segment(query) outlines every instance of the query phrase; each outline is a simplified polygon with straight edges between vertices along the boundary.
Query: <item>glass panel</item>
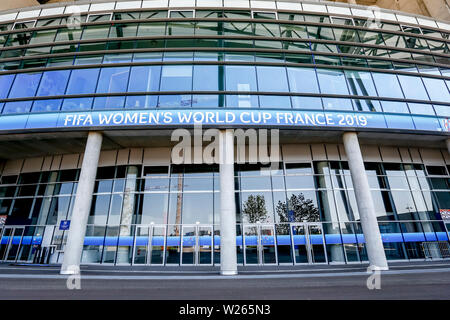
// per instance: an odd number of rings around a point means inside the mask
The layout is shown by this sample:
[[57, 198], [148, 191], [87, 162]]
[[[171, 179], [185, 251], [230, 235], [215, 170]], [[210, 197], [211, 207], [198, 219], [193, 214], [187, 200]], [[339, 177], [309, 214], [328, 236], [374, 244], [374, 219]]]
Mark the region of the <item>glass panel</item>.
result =
[[135, 230], [134, 231], [134, 226], [128, 225], [120, 225], [119, 235], [118, 248], [116, 264], [130, 264], [132, 259], [134, 239], [133, 235]]
[[359, 257], [357, 237], [356, 236], [356, 225], [353, 223], [341, 223], [342, 240], [347, 260], [347, 262], [356, 262], [360, 261]]
[[134, 264], [147, 264], [149, 259], [148, 257], [149, 251], [148, 253], [149, 245], [149, 228], [147, 227], [138, 227], [136, 230], [135, 244], [134, 251]]
[[194, 264], [196, 259], [195, 258], [197, 243], [196, 227], [191, 227], [183, 226], [182, 230], [182, 264]]
[[136, 67], [132, 67], [131, 70], [130, 80], [128, 88], [128, 92], [149, 92], [158, 91], [159, 87], [160, 78], [161, 72], [161, 66], [140, 66]]
[[212, 244], [213, 246], [212, 238], [213, 234], [212, 231], [212, 227], [208, 227], [200, 226], [198, 228], [198, 264], [212, 264]]
[[103, 255], [102, 260], [103, 263], [114, 263], [116, 259], [117, 247], [118, 243], [119, 227], [117, 226], [113, 226], [111, 227], [107, 227], [107, 229], [105, 239]]
[[1, 76], [0, 77], [0, 99], [2, 99], [6, 98], [8, 94], [15, 75], [3, 75]]
[[164, 227], [154, 226], [153, 228], [151, 244], [151, 258], [150, 263], [153, 264], [163, 264], [164, 262], [164, 256], [165, 238], [165, 234], [166, 228]]
[[188, 91], [192, 90], [192, 66], [188, 65], [184, 65], [174, 66], [165, 65], [162, 69], [161, 84], [160, 91]]
[[9, 246], [12, 239], [12, 237], [13, 229], [8, 228], [4, 228], [2, 231], [3, 231], [2, 237], [0, 243], [0, 260], [5, 260], [7, 251], [8, 251]]
[[425, 236], [422, 230], [422, 227], [419, 222], [404, 222], [399, 224], [402, 232], [403, 238], [404, 243], [408, 258], [411, 259], [421, 259], [425, 258], [422, 245], [422, 242], [425, 241]]
[[103, 68], [101, 71], [98, 83], [96, 93], [108, 93], [125, 92], [127, 87], [128, 80], [130, 68], [128, 67], [119, 67], [115, 68]]
[[20, 248], [22, 241], [22, 237], [24, 232], [24, 228], [15, 228], [13, 234], [13, 236], [11, 240], [9, 250], [7, 253], [6, 260], [11, 261], [16, 261], [18, 257], [19, 248]]
[[258, 245], [258, 226], [244, 226], [244, 232], [245, 254], [245, 259], [246, 264], [258, 264], [259, 262]]
[[[343, 249], [342, 239], [340, 234], [339, 223], [323, 223], [322, 225], [325, 236], [326, 248], [327, 257], [329, 262], [340, 263], [345, 263], [345, 258]], [[314, 247], [312, 248], [317, 248], [320, 253], [320, 246]]]
[[400, 98], [404, 98], [402, 91], [397, 78], [395, 74], [376, 73], [372, 73], [374, 81], [378, 91], [379, 97]]
[[320, 225], [309, 225], [308, 229], [309, 233], [309, 241], [311, 248], [311, 262], [314, 263], [322, 263], [326, 262], [326, 256], [323, 243], [323, 233], [322, 229]]
[[86, 26], [83, 31], [82, 40], [93, 39], [98, 39], [107, 38], [109, 33], [109, 25], [95, 25], [93, 26]]
[[306, 242], [306, 237], [305, 226], [301, 225], [294, 225], [292, 226], [291, 227], [292, 235], [293, 251], [294, 253], [295, 263], [307, 263], [309, 262], [307, 245]]
[[398, 75], [402, 87], [405, 94], [406, 98], [411, 99], [427, 100], [429, 99], [426, 91], [420, 77], [402, 75]]
[[273, 226], [260, 226], [260, 240], [262, 259], [262, 263], [267, 264], [276, 264], [277, 260], [275, 246], [275, 234]]
[[[319, 93], [319, 91], [316, 74], [315, 70], [311, 68], [296, 68], [288, 67], [287, 69], [289, 81], [289, 84], [291, 92], [302, 93]], [[308, 79], [308, 81], [304, 80]]]
[[37, 245], [42, 237], [42, 234], [44, 230], [44, 227], [25, 227], [25, 231], [23, 237], [20, 249], [19, 248], [18, 261], [28, 261], [33, 262], [34, 258], [37, 251]]
[[450, 101], [450, 95], [449, 90], [446, 86], [444, 80], [439, 79], [427, 78], [424, 77], [423, 80], [424, 82], [429, 95], [430, 95], [431, 100], [438, 101], [442, 101], [446, 102]]
[[349, 87], [352, 94], [362, 96], [377, 96], [374, 84], [370, 73], [361, 71], [350, 71], [346, 70], [345, 75], [348, 82]]
[[379, 223], [379, 226], [382, 238], [385, 253], [388, 260], [393, 260], [404, 259], [406, 258], [404, 254], [403, 247], [403, 239], [401, 231], [399, 225], [396, 223]]
[[342, 94], [347, 95], [349, 94], [345, 79], [344, 73], [342, 71], [334, 70], [321, 69], [317, 69], [318, 79], [319, 79], [320, 87], [322, 93], [331, 94]]
[[223, 66], [205, 65], [194, 65], [193, 91], [224, 91], [224, 73]]
[[97, 79], [100, 71], [99, 69], [78, 69], [72, 71], [67, 89], [66, 94], [87, 94], [95, 92], [96, 87], [97, 83]]
[[35, 94], [41, 78], [42, 73], [25, 73], [21, 74], [17, 74], [14, 83], [9, 94], [9, 98], [33, 97]]
[[[286, 71], [284, 67], [269, 67], [257, 66], [258, 86], [259, 91], [272, 92], [287, 92], [289, 91], [286, 74]], [[273, 79], [277, 79], [277, 81], [273, 81]]]
[[289, 224], [276, 224], [276, 233], [277, 251], [278, 261], [280, 264], [287, 263], [293, 263], [292, 249], [291, 245], [290, 228]]
[[226, 91], [257, 91], [256, 71], [254, 66], [226, 66]]
[[166, 248], [166, 264], [179, 264], [180, 262], [180, 252], [181, 248], [180, 243], [180, 226], [178, 225], [169, 225], [168, 228]]
[[105, 231], [105, 226], [98, 226], [88, 225], [86, 230], [86, 234], [84, 239], [84, 243], [82, 255], [82, 260], [81, 258], [82, 263], [100, 263], [102, 260], [102, 255], [104, 243]]

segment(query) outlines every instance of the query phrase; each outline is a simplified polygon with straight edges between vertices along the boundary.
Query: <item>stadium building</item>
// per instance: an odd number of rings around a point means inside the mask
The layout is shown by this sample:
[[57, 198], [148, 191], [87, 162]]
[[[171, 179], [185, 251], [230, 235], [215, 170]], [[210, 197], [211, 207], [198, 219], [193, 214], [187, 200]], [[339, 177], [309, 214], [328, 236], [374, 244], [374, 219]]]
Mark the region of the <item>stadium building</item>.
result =
[[[439, 260], [449, 258], [450, 202], [450, 139], [449, 135], [450, 97], [450, 22], [408, 13], [344, 3], [317, 1], [201, 0], [127, 0], [121, 1], [82, 1], [54, 3], [0, 11], [0, 258], [1, 262], [61, 264], [61, 273], [74, 273], [80, 264], [159, 266], [218, 266], [223, 274], [235, 274], [239, 265], [365, 264], [387, 269], [389, 261]], [[179, 153], [185, 161], [174, 161], [174, 129], [192, 132], [197, 123], [215, 133], [215, 154], [221, 161], [215, 164], [196, 158], [196, 150]], [[270, 152], [270, 161], [263, 161], [253, 152], [252, 131], [247, 129], [269, 129], [270, 143], [258, 141], [258, 148]], [[236, 143], [234, 128], [247, 135], [247, 143]], [[209, 148], [205, 138], [201, 148]]]

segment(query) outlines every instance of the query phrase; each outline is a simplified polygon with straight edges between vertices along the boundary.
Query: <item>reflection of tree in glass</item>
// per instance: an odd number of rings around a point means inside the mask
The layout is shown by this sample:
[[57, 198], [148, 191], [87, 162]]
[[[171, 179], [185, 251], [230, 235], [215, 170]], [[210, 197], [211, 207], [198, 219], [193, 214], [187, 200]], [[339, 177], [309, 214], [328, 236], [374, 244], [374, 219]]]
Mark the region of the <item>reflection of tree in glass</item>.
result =
[[276, 208], [276, 211], [279, 217], [281, 223], [298, 222], [316, 222], [320, 220], [319, 211], [311, 199], [306, 199], [302, 192], [298, 195], [293, 194], [288, 200], [287, 204], [283, 202], [279, 201]]
[[250, 195], [243, 205], [243, 210], [242, 212], [248, 223], [265, 222], [268, 217], [268, 213], [266, 207], [265, 200], [264, 196], [260, 195]]

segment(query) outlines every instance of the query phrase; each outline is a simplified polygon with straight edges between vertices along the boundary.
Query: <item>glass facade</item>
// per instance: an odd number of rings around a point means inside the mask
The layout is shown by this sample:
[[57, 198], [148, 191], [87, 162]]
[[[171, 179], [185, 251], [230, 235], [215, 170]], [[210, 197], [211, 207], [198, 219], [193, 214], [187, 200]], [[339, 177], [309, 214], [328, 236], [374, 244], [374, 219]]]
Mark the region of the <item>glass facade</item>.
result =
[[[82, 263], [131, 264], [220, 264], [220, 207], [218, 165], [178, 165], [158, 166], [124, 165], [120, 166], [99, 167], [83, 250]], [[239, 264], [260, 264], [347, 263], [367, 261], [364, 238], [349, 169], [346, 161], [317, 161], [284, 162], [276, 169], [258, 164], [237, 164], [235, 168], [237, 247]], [[416, 163], [365, 162], [378, 222], [388, 260], [441, 258], [439, 249], [430, 256], [424, 247], [448, 241], [450, 224], [441, 219], [440, 210], [448, 208], [450, 201], [449, 175], [447, 166]], [[35, 253], [30, 247], [45, 243], [61, 249], [67, 239], [67, 231], [60, 228], [61, 221], [70, 220], [78, 179], [79, 169], [26, 173], [14, 176], [4, 175], [0, 181], [0, 215], [8, 215], [1, 243], [4, 252], [10, 240], [17, 244], [19, 254], [12, 260], [31, 261]], [[61, 262], [61, 253], [57, 251], [52, 256], [53, 262]], [[21, 236], [8, 236], [17, 229]]]
[[[382, 23], [377, 31], [370, 29], [366, 20], [355, 18], [340, 19], [323, 15], [281, 12], [253, 12], [242, 9], [176, 11], [140, 11], [80, 16], [80, 28], [67, 28], [67, 16], [40, 19], [19, 28], [17, 24], [1, 24], [0, 73], [0, 106], [2, 114], [10, 114], [133, 108], [137, 109], [158, 108], [249, 108], [360, 111], [394, 113], [447, 117], [450, 98], [448, 73], [449, 57], [448, 34], [431, 28], [415, 28], [393, 23]], [[269, 80], [274, 78], [279, 79], [275, 84]]]
[[[449, 129], [450, 105], [450, 34], [439, 24], [418, 26], [383, 20], [375, 30], [367, 19], [287, 8], [252, 10], [248, 8], [186, 9], [180, 10], [116, 7], [93, 13], [83, 9], [74, 26], [71, 12], [12, 22], [0, 22], [0, 118], [1, 130], [10, 130], [8, 119], [22, 119], [27, 124], [20, 129], [40, 129], [40, 122], [47, 117], [56, 124], [59, 115], [79, 111], [197, 109], [254, 110], [291, 110], [352, 112], [348, 126], [358, 129], [358, 115], [365, 114], [382, 123], [388, 130], [430, 130], [444, 138]], [[99, 166], [97, 174], [81, 262], [122, 265], [218, 265], [220, 261], [220, 198], [219, 167], [212, 165], [146, 165], [139, 161], [135, 164]], [[360, 263], [368, 260], [353, 184], [346, 159], [326, 156], [291, 162], [287, 156], [276, 168], [258, 164], [235, 164], [236, 245], [239, 265], [263, 264]], [[441, 246], [448, 245], [450, 224], [441, 219], [441, 210], [450, 209], [449, 169], [445, 164], [420, 161], [366, 161], [365, 164], [387, 260], [444, 259]], [[0, 216], [7, 216], [6, 223], [0, 231], [0, 261], [37, 261], [41, 248], [48, 248], [48, 262], [62, 263], [68, 231], [62, 225], [71, 218], [80, 172], [74, 165], [69, 169], [45, 169], [0, 176]], [[33, 122], [23, 117], [31, 114], [39, 115]]]

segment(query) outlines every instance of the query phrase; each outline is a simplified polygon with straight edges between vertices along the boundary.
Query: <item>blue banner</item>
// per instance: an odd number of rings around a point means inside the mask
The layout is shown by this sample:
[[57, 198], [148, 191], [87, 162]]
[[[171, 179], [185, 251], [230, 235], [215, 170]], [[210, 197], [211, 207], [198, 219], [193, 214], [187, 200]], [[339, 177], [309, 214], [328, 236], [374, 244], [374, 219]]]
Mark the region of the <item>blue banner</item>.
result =
[[302, 110], [289, 110], [205, 109], [198, 110], [192, 109], [181, 110], [167, 109], [155, 109], [153, 110], [86, 111], [76, 112], [42, 113], [35, 113], [0, 116], [0, 130], [52, 129], [75, 128], [142, 127], [162, 127], [166, 126], [179, 127], [201, 124], [208, 127], [223, 126], [261, 127], [263, 126], [281, 128], [286, 127], [330, 127], [381, 129], [410, 130], [420, 130], [440, 132], [449, 132], [448, 119], [431, 116], [421, 116], [406, 114], [390, 114], [363, 112], [306, 111]]

